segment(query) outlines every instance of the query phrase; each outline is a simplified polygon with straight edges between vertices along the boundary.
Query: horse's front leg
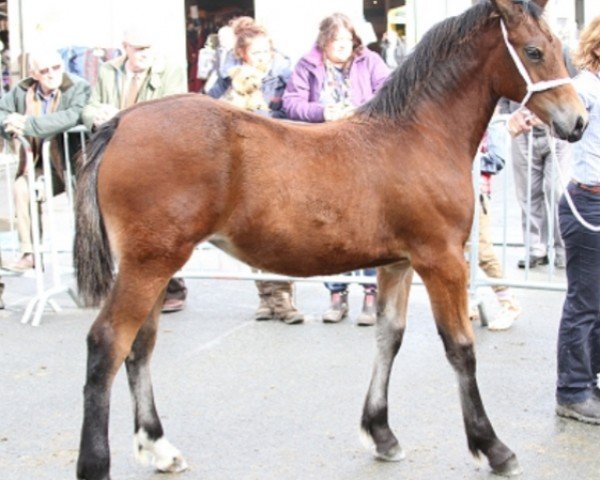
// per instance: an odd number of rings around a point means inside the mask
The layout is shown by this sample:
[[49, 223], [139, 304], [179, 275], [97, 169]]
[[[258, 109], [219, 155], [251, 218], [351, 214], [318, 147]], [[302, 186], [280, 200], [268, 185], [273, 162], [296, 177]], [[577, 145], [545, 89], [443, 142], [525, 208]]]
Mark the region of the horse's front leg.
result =
[[108, 437], [108, 430], [111, 388], [115, 375], [130, 351], [139, 329], [146, 319], [166, 283], [168, 278], [144, 278], [136, 272], [127, 273], [126, 269], [122, 268], [110, 293], [98, 317], [92, 326], [87, 338], [88, 352], [86, 383], [84, 389], [84, 412], [79, 455], [77, 465], [77, 479], [94, 480], [110, 480], [110, 453]]
[[413, 275], [413, 271], [408, 261], [378, 269], [378, 313], [376, 329], [377, 351], [372, 377], [363, 410], [361, 425], [362, 436], [367, 446], [373, 448], [375, 456], [381, 459], [392, 461], [404, 459], [404, 453], [388, 423], [388, 393], [389, 381], [394, 359], [401, 345], [406, 323], [406, 315], [408, 299]]
[[462, 247], [458, 246], [456, 248], [438, 249], [433, 256], [432, 250], [428, 250], [424, 258], [419, 259], [413, 254], [413, 264], [425, 283], [429, 294], [438, 331], [442, 339], [448, 360], [457, 374], [463, 415], [469, 449], [477, 457], [481, 451], [486, 457], [494, 473], [507, 476], [518, 475], [521, 470], [515, 454], [498, 438], [487, 416], [480, 395], [476, 379], [476, 362], [474, 348], [474, 336], [468, 316], [467, 277], [467, 269]]
[[125, 361], [129, 385], [133, 402], [135, 420], [134, 431], [134, 455], [141, 464], [153, 464], [160, 472], [181, 472], [187, 468], [187, 464], [180, 451], [176, 448], [165, 438], [163, 429], [155, 405], [150, 372], [150, 362], [156, 339], [158, 320], [163, 302], [165, 292], [163, 291], [148, 318], [139, 331], [129, 354]]

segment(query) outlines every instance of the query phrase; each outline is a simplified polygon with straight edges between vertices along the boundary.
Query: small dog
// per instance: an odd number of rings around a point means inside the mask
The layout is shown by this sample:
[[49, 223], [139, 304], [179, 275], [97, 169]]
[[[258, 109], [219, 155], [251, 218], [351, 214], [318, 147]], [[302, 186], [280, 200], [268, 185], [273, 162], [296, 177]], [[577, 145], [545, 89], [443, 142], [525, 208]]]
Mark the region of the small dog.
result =
[[264, 110], [268, 112], [269, 108], [263, 96], [261, 89], [263, 76], [259, 70], [249, 65], [244, 64], [233, 67], [228, 71], [232, 82], [231, 86], [225, 93], [222, 98], [226, 101], [235, 106], [247, 110]]

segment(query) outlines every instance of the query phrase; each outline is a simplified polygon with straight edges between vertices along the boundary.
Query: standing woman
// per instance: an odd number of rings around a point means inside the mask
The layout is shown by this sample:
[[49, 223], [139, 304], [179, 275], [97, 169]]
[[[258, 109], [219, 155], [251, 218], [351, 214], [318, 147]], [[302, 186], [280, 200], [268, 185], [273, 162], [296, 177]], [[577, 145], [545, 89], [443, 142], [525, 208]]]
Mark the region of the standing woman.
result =
[[[274, 50], [271, 39], [265, 28], [257, 24], [249, 17], [242, 17], [232, 22], [235, 36], [235, 45], [234, 50], [235, 60], [229, 62], [231, 68], [237, 64], [248, 64], [262, 73], [261, 91], [268, 110], [257, 110], [256, 113], [274, 118], [284, 118], [282, 107], [282, 95], [291, 72], [289, 59], [278, 52]], [[296, 307], [293, 300], [293, 283], [289, 281], [256, 281], [260, 302], [254, 317], [256, 321], [271, 320], [280, 320], [287, 324], [297, 324], [304, 322], [304, 316]], [[213, 98], [221, 98], [231, 85], [231, 78], [224, 72], [224, 76], [220, 77], [208, 93]]]
[[[564, 195], [559, 206], [560, 229], [565, 242], [567, 263], [566, 268], [568, 288], [559, 329], [557, 363], [558, 376], [556, 397], [557, 401], [556, 413], [561, 416], [592, 424], [600, 424], [600, 393], [597, 382], [597, 376], [600, 370], [600, 232], [586, 228], [576, 219]], [[575, 57], [577, 66], [583, 70], [573, 82], [589, 114], [589, 125], [581, 140], [574, 144], [573, 178], [567, 189], [576, 208], [585, 220], [593, 225], [600, 225], [600, 15], [592, 21], [581, 34], [579, 46]]]
[[[390, 71], [380, 56], [364, 47], [349, 18], [342, 13], [335, 13], [321, 21], [316, 44], [297, 64], [283, 96], [283, 107], [289, 119], [315, 123], [336, 120], [352, 115], [355, 109], [370, 100], [389, 77]], [[323, 315], [323, 321], [329, 323], [337, 323], [348, 315], [348, 299], [347, 284], [339, 283], [325, 283], [331, 294], [331, 306]], [[363, 284], [365, 294], [362, 311], [357, 320], [357, 324], [366, 326], [375, 324], [376, 318], [376, 283]], [[366, 269], [365, 275], [375, 276], [375, 269]]]

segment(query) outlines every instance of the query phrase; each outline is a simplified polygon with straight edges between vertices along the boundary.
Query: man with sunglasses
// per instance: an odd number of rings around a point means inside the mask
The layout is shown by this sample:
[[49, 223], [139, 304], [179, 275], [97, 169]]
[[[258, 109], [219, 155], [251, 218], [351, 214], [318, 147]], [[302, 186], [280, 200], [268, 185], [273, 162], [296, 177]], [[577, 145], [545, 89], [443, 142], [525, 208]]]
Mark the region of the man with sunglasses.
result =
[[[32, 147], [37, 178], [42, 174], [41, 155], [43, 142], [50, 141], [52, 180], [55, 196], [65, 190], [64, 166], [62, 133], [80, 123], [82, 111], [90, 95], [90, 86], [85, 80], [65, 72], [58, 51], [45, 49], [29, 53], [31, 76], [22, 80], [0, 100], [0, 134], [7, 139], [22, 135], [26, 137]], [[31, 217], [29, 203], [29, 189], [25, 171], [25, 157], [21, 156], [14, 187], [16, 222], [20, 245], [21, 257], [12, 263], [2, 267], [8, 270], [23, 272], [34, 267]]]
[[[92, 131], [122, 110], [140, 102], [161, 98], [169, 95], [187, 93], [186, 71], [182, 66], [176, 67], [168, 64], [161, 58], [155, 55], [153, 32], [149, 26], [133, 25], [125, 32], [123, 38], [123, 47], [125, 54], [107, 62], [100, 67], [97, 81], [88, 104], [82, 114], [84, 124]], [[174, 312], [184, 309], [187, 291], [183, 278], [172, 278], [167, 285], [167, 291], [162, 310], [164, 312]]]

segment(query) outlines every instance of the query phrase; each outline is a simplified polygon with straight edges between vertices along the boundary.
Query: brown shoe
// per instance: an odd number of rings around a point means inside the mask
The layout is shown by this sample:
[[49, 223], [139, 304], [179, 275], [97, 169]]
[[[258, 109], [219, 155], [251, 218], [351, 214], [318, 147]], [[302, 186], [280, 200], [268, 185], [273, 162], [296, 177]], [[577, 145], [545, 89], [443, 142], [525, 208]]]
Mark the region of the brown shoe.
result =
[[185, 300], [178, 299], [174, 298], [170, 298], [165, 300], [161, 309], [162, 313], [170, 313], [182, 310], [185, 306]]
[[335, 292], [331, 294], [331, 305], [329, 309], [323, 314], [322, 319], [323, 323], [337, 323], [347, 317], [348, 313], [348, 291], [342, 292]]
[[34, 257], [32, 253], [25, 253], [19, 260], [3, 267], [6, 270], [19, 273], [22, 273], [33, 268], [34, 268]]
[[358, 317], [356, 322], [358, 326], [371, 326], [375, 325], [377, 318], [376, 293], [374, 291], [365, 293], [362, 310]]

